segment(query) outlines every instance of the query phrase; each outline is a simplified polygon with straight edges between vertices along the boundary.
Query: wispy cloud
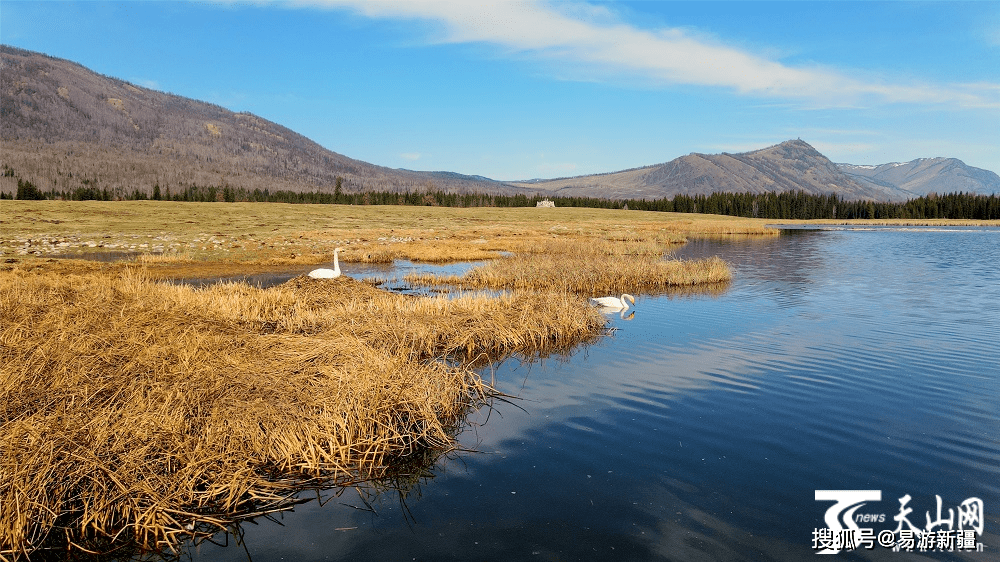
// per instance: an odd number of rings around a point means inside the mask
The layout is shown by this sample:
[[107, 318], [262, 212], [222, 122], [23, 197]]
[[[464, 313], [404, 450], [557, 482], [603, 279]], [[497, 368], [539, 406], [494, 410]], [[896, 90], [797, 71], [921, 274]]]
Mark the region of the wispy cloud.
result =
[[[457, 0], [368, 1], [360, 0], [296, 0], [292, 5], [347, 9], [369, 18], [425, 20], [436, 24], [437, 34], [431, 40], [444, 43], [489, 43], [507, 51], [584, 67], [594, 74], [590, 78], [618, 75], [664, 85], [688, 85], [727, 88], [739, 94], [797, 102], [810, 107], [839, 107], [891, 103], [932, 104], [959, 107], [1000, 107], [1000, 97], [994, 84], [978, 85], [885, 82], [859, 79], [857, 71], [819, 66], [793, 66], [676, 28], [644, 29], [623, 22], [607, 7], [573, 3], [552, 3], [539, 0], [476, 2]], [[578, 79], [589, 78], [577, 72]]]
[[412, 152], [407, 153], [403, 153], [399, 155], [405, 160], [415, 161], [420, 159], [422, 155], [420, 153]]

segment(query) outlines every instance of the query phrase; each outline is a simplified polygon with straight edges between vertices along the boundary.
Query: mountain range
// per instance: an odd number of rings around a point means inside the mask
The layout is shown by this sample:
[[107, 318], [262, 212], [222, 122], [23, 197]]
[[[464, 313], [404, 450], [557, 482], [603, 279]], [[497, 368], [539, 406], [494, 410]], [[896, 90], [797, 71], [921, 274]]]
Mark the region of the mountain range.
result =
[[97, 186], [117, 193], [152, 192], [154, 186], [216, 185], [252, 189], [333, 192], [339, 182], [345, 192], [442, 190], [449, 192], [648, 199], [719, 192], [761, 192], [799, 190], [814, 194], [836, 193], [845, 200], [901, 201], [934, 192], [1000, 193], [1000, 176], [951, 158], [934, 158], [874, 166], [835, 164], [800, 138], [762, 149], [737, 154], [688, 154], [665, 163], [611, 173], [566, 178], [519, 181], [498, 181], [476, 175], [394, 169], [356, 160], [330, 150], [282, 126], [249, 113], [236, 113], [219, 106], [145, 88], [118, 79], [100, 75], [74, 62], [0, 44], [0, 162], [4, 167], [0, 190], [12, 193], [18, 179], [29, 180], [43, 190], [71, 191], [82, 186]]
[[969, 166], [955, 158], [924, 158], [909, 162], [867, 166], [834, 163], [800, 138], [755, 151], [733, 154], [688, 154], [665, 163], [612, 173], [513, 183], [522, 187], [530, 187], [556, 195], [597, 197], [654, 199], [679, 195], [706, 195], [714, 192], [749, 193], [777, 192], [797, 190], [813, 194], [837, 193], [844, 200], [903, 201], [932, 193], [967, 192], [981, 194], [1000, 193], [1000, 176], [993, 172]]
[[897, 188], [905, 191], [909, 197], [923, 196], [932, 193], [940, 193], [965, 192], [983, 194], [1000, 193], [1000, 176], [994, 172], [969, 166], [956, 158], [922, 158], [902, 163], [892, 163], [875, 166], [867, 166], [847, 164], [837, 164], [839, 169], [859, 182], [871, 185], [873, 189], [879, 186], [886, 188]]

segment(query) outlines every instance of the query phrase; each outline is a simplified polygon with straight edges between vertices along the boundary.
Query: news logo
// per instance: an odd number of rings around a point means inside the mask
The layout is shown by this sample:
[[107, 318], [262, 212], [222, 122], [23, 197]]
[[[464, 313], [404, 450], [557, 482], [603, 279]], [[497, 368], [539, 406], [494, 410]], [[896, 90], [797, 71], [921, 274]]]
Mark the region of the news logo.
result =
[[913, 498], [908, 494], [898, 499], [899, 511], [891, 520], [897, 523], [895, 529], [876, 530], [871, 524], [886, 523], [888, 517], [873, 504], [882, 500], [882, 490], [815, 490], [815, 501], [833, 501], [824, 514], [825, 528], [813, 528], [813, 549], [820, 554], [836, 554], [844, 550], [874, 549], [876, 545], [896, 551], [914, 552], [943, 551], [983, 552], [984, 545], [976, 539], [982, 535], [984, 523], [984, 506], [981, 498], [971, 497], [944, 512], [942, 496], [936, 495], [936, 511], [933, 517], [929, 510], [925, 512], [925, 526], [919, 527], [909, 518], [914, 510], [907, 505]]

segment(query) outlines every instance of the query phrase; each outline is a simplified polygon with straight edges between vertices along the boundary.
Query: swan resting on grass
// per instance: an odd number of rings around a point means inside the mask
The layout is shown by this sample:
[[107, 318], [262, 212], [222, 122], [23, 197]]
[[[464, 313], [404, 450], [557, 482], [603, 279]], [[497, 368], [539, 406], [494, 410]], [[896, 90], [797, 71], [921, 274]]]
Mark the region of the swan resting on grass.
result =
[[329, 279], [336, 278], [342, 275], [339, 266], [338, 253], [344, 249], [339, 247], [334, 250], [334, 269], [320, 268], [312, 271], [307, 275], [312, 278]]
[[622, 294], [621, 297], [599, 297], [590, 299], [591, 303], [595, 304], [609, 311], [623, 311], [629, 308], [629, 301], [633, 305], [636, 303], [634, 297], [628, 294]]

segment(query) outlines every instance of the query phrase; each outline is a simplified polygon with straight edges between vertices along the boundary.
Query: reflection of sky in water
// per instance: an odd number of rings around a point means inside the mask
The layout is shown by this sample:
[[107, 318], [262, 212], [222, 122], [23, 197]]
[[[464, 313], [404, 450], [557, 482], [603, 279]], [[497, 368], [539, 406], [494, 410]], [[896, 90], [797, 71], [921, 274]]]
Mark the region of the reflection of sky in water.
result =
[[[827, 503], [814, 501], [815, 489], [880, 489], [884, 499], [869, 511], [885, 514], [891, 531], [900, 496], [911, 494], [912, 520], [921, 524], [939, 494], [948, 508], [974, 495], [985, 501], [988, 551], [1000, 548], [996, 530], [1000, 520], [1000, 351], [1000, 241], [994, 232], [907, 232], [895, 228], [860, 231], [803, 232], [773, 240], [689, 243], [678, 254], [690, 258], [719, 254], [734, 265], [735, 277], [729, 290], [717, 296], [639, 296], [632, 321], [607, 316], [616, 333], [570, 355], [526, 362], [511, 358], [491, 370], [500, 389], [519, 398], [473, 415], [460, 442], [479, 451], [441, 462], [434, 477], [409, 496], [405, 511], [391, 494], [372, 501], [378, 515], [343, 505], [366, 507], [350, 489], [323, 508], [308, 504], [283, 517], [285, 528], [268, 523], [248, 530], [247, 546], [255, 561], [284, 559], [460, 559], [513, 560], [800, 559], [811, 555], [812, 528], [820, 526]], [[203, 559], [246, 559], [243, 549], [201, 548]], [[907, 555], [876, 550], [862, 558], [910, 559]]]
[[[432, 288], [412, 287], [403, 281], [404, 276], [412, 274], [461, 275], [484, 262], [466, 262], [447, 264], [416, 263], [405, 260], [398, 260], [394, 263], [384, 264], [340, 263], [342, 274], [358, 280], [377, 279], [384, 282], [379, 285], [383, 289], [397, 292], [417, 294], [429, 294], [438, 292]], [[198, 287], [205, 286], [223, 281], [244, 282], [257, 287], [266, 288], [278, 285], [298, 276], [307, 274], [315, 268], [333, 268], [333, 262], [328, 264], [318, 264], [289, 271], [222, 277], [187, 279], [179, 282]]]

